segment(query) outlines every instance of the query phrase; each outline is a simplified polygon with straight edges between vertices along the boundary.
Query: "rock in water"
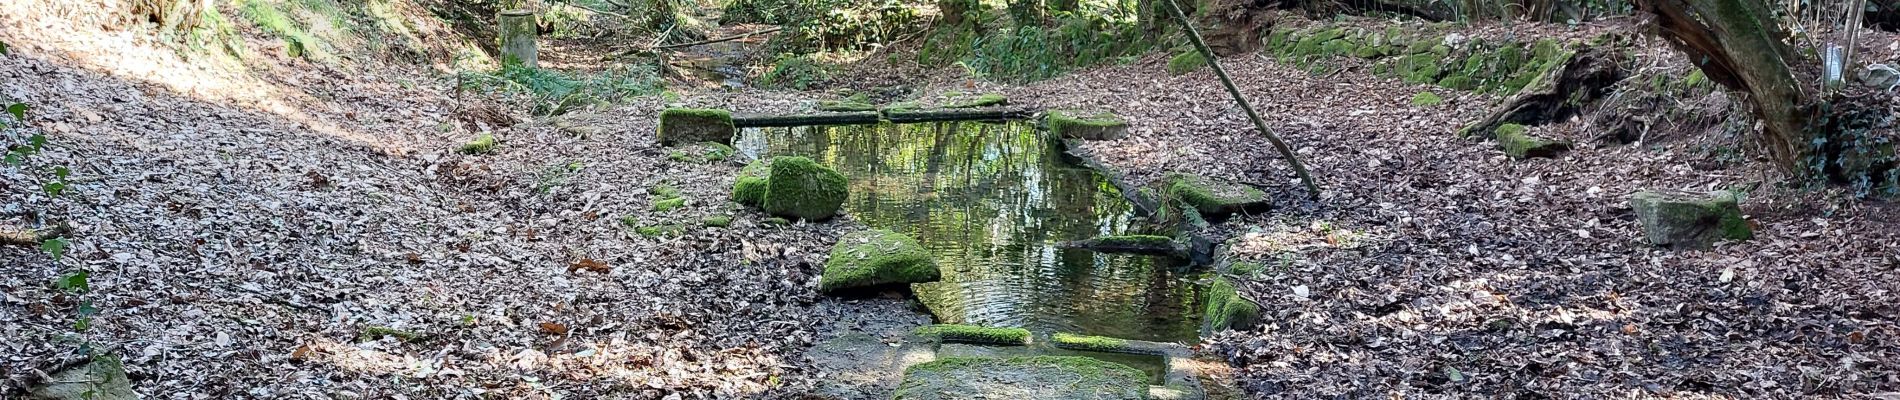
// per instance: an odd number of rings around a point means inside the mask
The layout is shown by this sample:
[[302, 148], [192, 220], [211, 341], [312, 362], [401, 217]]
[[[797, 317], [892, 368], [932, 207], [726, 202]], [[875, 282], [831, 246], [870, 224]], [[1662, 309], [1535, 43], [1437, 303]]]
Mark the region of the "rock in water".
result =
[[837, 214], [848, 196], [847, 180], [843, 175], [831, 168], [819, 164], [805, 157], [790, 156], [774, 158], [766, 184], [766, 191], [762, 200], [761, 208], [768, 213], [789, 219], [798, 218], [810, 221], [824, 221]]
[[1202, 214], [1211, 218], [1217, 218], [1240, 212], [1256, 212], [1263, 211], [1271, 205], [1265, 193], [1259, 189], [1248, 186], [1216, 181], [1202, 176], [1178, 173], [1171, 173], [1166, 178], [1167, 190], [1170, 195], [1192, 206]]
[[85, 364], [52, 374], [44, 385], [31, 389], [30, 394], [34, 399], [53, 400], [135, 400], [139, 398], [131, 386], [120, 359], [113, 356], [99, 356]]
[[1696, 249], [1707, 248], [1719, 240], [1747, 240], [1753, 237], [1751, 228], [1743, 217], [1736, 194], [1726, 191], [1715, 191], [1704, 197], [1674, 196], [1651, 192], [1639, 192], [1632, 196], [1630, 202], [1649, 242], [1654, 245], [1680, 249]]
[[1206, 291], [1204, 301], [1203, 332], [1210, 333], [1231, 329], [1248, 329], [1258, 322], [1260, 312], [1257, 304], [1240, 296], [1234, 283], [1228, 278], [1222, 276], [1216, 278]]
[[1089, 399], [1146, 399], [1148, 386], [1146, 374], [1132, 367], [1112, 362], [1085, 357], [1065, 356], [1029, 356], [1001, 358], [972, 358], [952, 357], [908, 367], [893, 399], [902, 400], [999, 399], [1078, 400]]
[[895, 232], [879, 229], [872, 229], [852, 233], [842, 237], [832, 250], [821, 277], [820, 290], [825, 292], [890, 284], [934, 282], [940, 279], [940, 272], [928, 252], [912, 238]]
[[731, 115], [727, 110], [711, 109], [670, 108], [663, 111], [660, 115], [657, 137], [662, 146], [670, 146], [703, 142], [710, 142], [730, 145], [736, 129], [733, 124]]

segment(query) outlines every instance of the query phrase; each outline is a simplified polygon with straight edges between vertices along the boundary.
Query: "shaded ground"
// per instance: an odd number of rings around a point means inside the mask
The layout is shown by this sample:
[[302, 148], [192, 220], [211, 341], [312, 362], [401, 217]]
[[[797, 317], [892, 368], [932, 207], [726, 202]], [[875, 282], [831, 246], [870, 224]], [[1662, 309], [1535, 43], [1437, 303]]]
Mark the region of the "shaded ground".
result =
[[[850, 219], [821, 225], [770, 226], [724, 200], [737, 164], [672, 161], [652, 140], [659, 98], [501, 130], [499, 151], [479, 157], [452, 152], [485, 126], [508, 125], [453, 100], [449, 79], [423, 71], [350, 73], [290, 62], [264, 82], [235, 78], [182, 85], [164, 72], [131, 71], [121, 59], [43, 48], [8, 34], [17, 54], [0, 57], [0, 94], [34, 103], [33, 128], [50, 133], [54, 144], [40, 161], [71, 166], [80, 181], [67, 196], [40, 194], [36, 176], [10, 168], [0, 186], [0, 215], [15, 223], [31, 213], [72, 221], [78, 231], [68, 258], [56, 263], [30, 248], [0, 247], [0, 365], [8, 397], [66, 358], [80, 341], [124, 355], [135, 384], [145, 396], [270, 397], [348, 393], [365, 397], [658, 398], [788, 397], [811, 391], [821, 379], [802, 355], [815, 343], [856, 329], [878, 336], [894, 323], [863, 312], [916, 319], [888, 301], [869, 307], [816, 296], [817, 264]], [[1897, 391], [1893, 282], [1900, 279], [1900, 219], [1892, 204], [1854, 200], [1837, 191], [1788, 188], [1751, 157], [1731, 158], [1717, 148], [1753, 155], [1752, 146], [1732, 136], [1663, 131], [1643, 145], [1581, 147], [1561, 159], [1510, 161], [1489, 144], [1455, 137], [1457, 127], [1480, 117], [1493, 99], [1348, 72], [1322, 77], [1248, 55], [1223, 60], [1275, 129], [1294, 143], [1327, 190], [1308, 203], [1265, 141], [1252, 133], [1207, 71], [1169, 78], [1160, 55], [1021, 87], [967, 82], [938, 73], [924, 93], [996, 89], [1021, 106], [1114, 108], [1133, 122], [1130, 138], [1089, 145], [1109, 163], [1145, 181], [1172, 169], [1257, 182], [1284, 196], [1282, 212], [1228, 222], [1236, 253], [1275, 266], [1240, 283], [1268, 314], [1262, 328], [1209, 338], [1204, 350], [1229, 358], [1252, 397], [1694, 397], [1779, 398]], [[1624, 198], [1638, 189], [1743, 189], [1758, 239], [1696, 252], [1668, 252], [1645, 247]], [[807, 110], [820, 93], [688, 91], [679, 103], [755, 112]], [[92, 271], [92, 327], [72, 334], [78, 298], [58, 294], [47, 282], [71, 267]], [[649, 187], [678, 187], [690, 201], [684, 211], [652, 212]], [[427, 335], [416, 342], [362, 335], [368, 327], [390, 327]], [[682, 235], [648, 238], [629, 226], [682, 225]], [[1445, 105], [1414, 108], [1407, 99], [1426, 89], [1445, 95]], [[1549, 133], [1586, 142], [1595, 135], [1568, 124]], [[699, 226], [702, 216], [735, 215], [728, 229]]]

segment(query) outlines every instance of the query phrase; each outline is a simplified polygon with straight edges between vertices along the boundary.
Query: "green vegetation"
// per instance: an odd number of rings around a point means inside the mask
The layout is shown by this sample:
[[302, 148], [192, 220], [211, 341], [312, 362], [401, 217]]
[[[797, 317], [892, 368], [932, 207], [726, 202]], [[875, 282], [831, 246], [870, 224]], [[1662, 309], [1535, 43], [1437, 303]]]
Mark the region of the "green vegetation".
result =
[[328, 44], [306, 31], [306, 27], [298, 24], [294, 19], [278, 8], [276, 3], [266, 0], [239, 0], [238, 5], [242, 16], [266, 32], [276, 36], [285, 42], [287, 55], [295, 57], [318, 59], [329, 59], [333, 51]]
[[709, 227], [726, 227], [730, 225], [732, 220], [732, 216], [720, 214], [722, 215], [712, 215], [702, 218], [702, 224]]
[[731, 199], [740, 204], [753, 207], [762, 207], [768, 185], [767, 175], [770, 171], [769, 163], [764, 160], [758, 160], [749, 164], [741, 170], [740, 174], [736, 179], [732, 190]]
[[1217, 276], [1206, 290], [1204, 303], [1203, 326], [1206, 332], [1249, 327], [1256, 322], [1260, 314], [1259, 305], [1240, 296], [1233, 282], [1224, 276]]
[[675, 198], [660, 199], [652, 203], [652, 210], [658, 212], [665, 212], [684, 207], [687, 199], [683, 197], [673, 197]]
[[1553, 157], [1569, 148], [1570, 144], [1566, 142], [1549, 140], [1536, 137], [1527, 133], [1527, 128], [1521, 125], [1508, 123], [1499, 126], [1494, 132], [1494, 136], [1502, 150], [1513, 158], [1519, 159], [1543, 157]]
[[404, 330], [381, 326], [370, 326], [362, 329], [358, 337], [359, 341], [377, 340], [386, 337], [392, 337], [403, 342], [412, 342], [424, 338], [424, 335], [416, 332]]
[[1092, 66], [1107, 62], [1127, 62], [1151, 49], [1154, 43], [1131, 17], [1112, 9], [1094, 9], [1083, 12], [1052, 14], [1053, 29], [1042, 25], [1017, 25], [998, 20], [987, 13], [974, 11], [962, 23], [941, 25], [928, 34], [918, 55], [920, 63], [931, 66], [960, 66], [976, 76], [1005, 81], [1032, 81], [1050, 78], [1073, 69]]
[[1442, 98], [1431, 92], [1419, 92], [1410, 101], [1411, 105], [1423, 107], [1435, 106], [1442, 103]]
[[466, 154], [484, 154], [492, 152], [498, 142], [494, 135], [487, 133], [483, 133], [474, 140], [461, 146], [459, 152]]
[[757, 80], [757, 84], [763, 87], [796, 89], [805, 90], [829, 79], [832, 73], [833, 67], [817, 59], [811, 54], [781, 55], [765, 73], [761, 74]]
[[1153, 349], [1145, 349], [1140, 346], [1133, 345], [1130, 341], [1123, 339], [1099, 336], [1080, 335], [1063, 332], [1057, 332], [1052, 335], [1051, 340], [1056, 347], [1067, 349], [1076, 350], [1123, 353], [1130, 353], [1145, 354], [1152, 353]]
[[1200, 52], [1191, 50], [1182, 53], [1171, 58], [1167, 64], [1167, 71], [1172, 75], [1181, 75], [1190, 73], [1208, 64], [1206, 59]]
[[821, 221], [829, 219], [838, 213], [848, 195], [847, 179], [835, 170], [804, 157], [776, 157], [771, 164], [766, 186], [766, 191], [761, 202], [761, 208], [768, 213], [787, 218], [796, 218], [812, 221]]
[[1218, 183], [1211, 179], [1197, 175], [1178, 173], [1170, 173], [1165, 179], [1170, 197], [1181, 200], [1203, 214], [1216, 215], [1230, 214], [1265, 205], [1268, 201], [1266, 193], [1254, 187], [1235, 184]]
[[820, 280], [820, 290], [824, 292], [899, 283], [917, 283], [937, 281], [941, 274], [928, 252], [912, 238], [892, 231], [877, 229], [869, 229], [848, 234], [841, 238], [831, 251]]
[[919, 336], [949, 342], [997, 345], [1027, 345], [1031, 339], [1029, 330], [1021, 328], [1007, 328], [952, 324], [936, 324], [916, 328], [913, 332]]

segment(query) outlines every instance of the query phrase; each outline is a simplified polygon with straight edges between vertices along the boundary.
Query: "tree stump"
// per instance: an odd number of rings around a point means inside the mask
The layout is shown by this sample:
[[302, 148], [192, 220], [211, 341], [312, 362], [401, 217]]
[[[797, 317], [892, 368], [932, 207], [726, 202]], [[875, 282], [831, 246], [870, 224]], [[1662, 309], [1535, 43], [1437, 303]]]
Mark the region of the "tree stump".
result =
[[524, 10], [509, 10], [501, 13], [498, 19], [499, 27], [498, 39], [504, 63], [514, 62], [529, 68], [538, 68], [538, 51], [537, 47], [538, 29], [536, 16], [532, 11]]

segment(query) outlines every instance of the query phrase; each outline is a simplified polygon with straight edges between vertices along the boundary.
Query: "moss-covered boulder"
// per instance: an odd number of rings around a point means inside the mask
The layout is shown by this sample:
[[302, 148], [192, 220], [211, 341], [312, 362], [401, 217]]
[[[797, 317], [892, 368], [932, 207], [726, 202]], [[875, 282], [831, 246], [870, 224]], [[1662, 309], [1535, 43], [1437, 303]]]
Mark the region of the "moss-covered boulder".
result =
[[661, 112], [656, 136], [662, 146], [707, 142], [730, 144], [736, 130], [733, 124], [731, 115], [727, 110], [711, 109], [670, 108]]
[[1427, 84], [1436, 83], [1443, 71], [1439, 56], [1429, 53], [1413, 54], [1398, 58], [1392, 68], [1392, 72], [1397, 74], [1404, 82], [1419, 84]]
[[1205, 291], [1204, 312], [1202, 319], [1203, 330], [1208, 333], [1230, 329], [1248, 329], [1258, 322], [1260, 311], [1257, 304], [1240, 296], [1234, 283], [1224, 276], [1217, 276]]
[[820, 291], [827, 292], [892, 284], [933, 282], [940, 279], [940, 272], [927, 251], [912, 238], [895, 232], [879, 229], [871, 229], [844, 235], [834, 246], [826, 263], [820, 282]]
[[769, 163], [765, 160], [757, 160], [742, 168], [732, 188], [731, 200], [740, 204], [752, 207], [762, 207], [768, 185], [768, 177], [770, 170]]
[[921, 337], [942, 342], [1019, 346], [1027, 345], [1031, 339], [1029, 330], [1021, 328], [1008, 328], [953, 324], [935, 324], [917, 328], [912, 332]]
[[140, 398], [133, 389], [120, 359], [114, 356], [96, 356], [88, 362], [68, 369], [52, 373], [44, 383], [29, 390], [30, 398], [49, 400], [135, 400]]
[[1182, 53], [1171, 58], [1167, 65], [1167, 71], [1172, 75], [1183, 75], [1194, 71], [1207, 64], [1206, 59], [1200, 52], [1191, 50]]
[[1733, 192], [1717, 191], [1704, 196], [1671, 195], [1653, 192], [1639, 192], [1631, 197], [1630, 202], [1649, 242], [1654, 245], [1679, 249], [1706, 249], [1721, 240], [1747, 240], [1753, 238], [1752, 230], [1739, 208], [1739, 198]]
[[484, 154], [492, 152], [495, 148], [497, 144], [497, 139], [493, 134], [483, 133], [473, 140], [465, 144], [459, 148], [459, 152], [466, 154]]
[[950, 357], [908, 367], [893, 399], [904, 400], [992, 399], [1095, 400], [1145, 399], [1148, 388], [1146, 373], [1126, 365], [1087, 357], [1063, 356], [1028, 356], [999, 358], [974, 358]]
[[1051, 132], [1062, 138], [1071, 138], [1087, 140], [1116, 140], [1126, 137], [1129, 125], [1121, 118], [1111, 113], [1103, 112], [1092, 113], [1078, 111], [1056, 110], [1049, 112], [1046, 118], [1046, 124]]
[[834, 169], [819, 164], [805, 157], [776, 157], [772, 162], [766, 184], [766, 191], [761, 201], [761, 207], [765, 212], [785, 218], [796, 218], [811, 221], [823, 221], [835, 216], [848, 196], [847, 179]]
[[1515, 159], [1538, 158], [1548, 158], [1555, 157], [1570, 148], [1570, 142], [1544, 139], [1530, 135], [1526, 127], [1516, 124], [1503, 124], [1494, 131], [1495, 139], [1502, 150], [1508, 155]]
[[1214, 217], [1225, 216], [1241, 212], [1254, 212], [1261, 211], [1271, 205], [1265, 191], [1249, 186], [1220, 181], [1197, 175], [1178, 173], [1170, 173], [1164, 180], [1169, 196], [1178, 199], [1193, 207], [1204, 216]]

